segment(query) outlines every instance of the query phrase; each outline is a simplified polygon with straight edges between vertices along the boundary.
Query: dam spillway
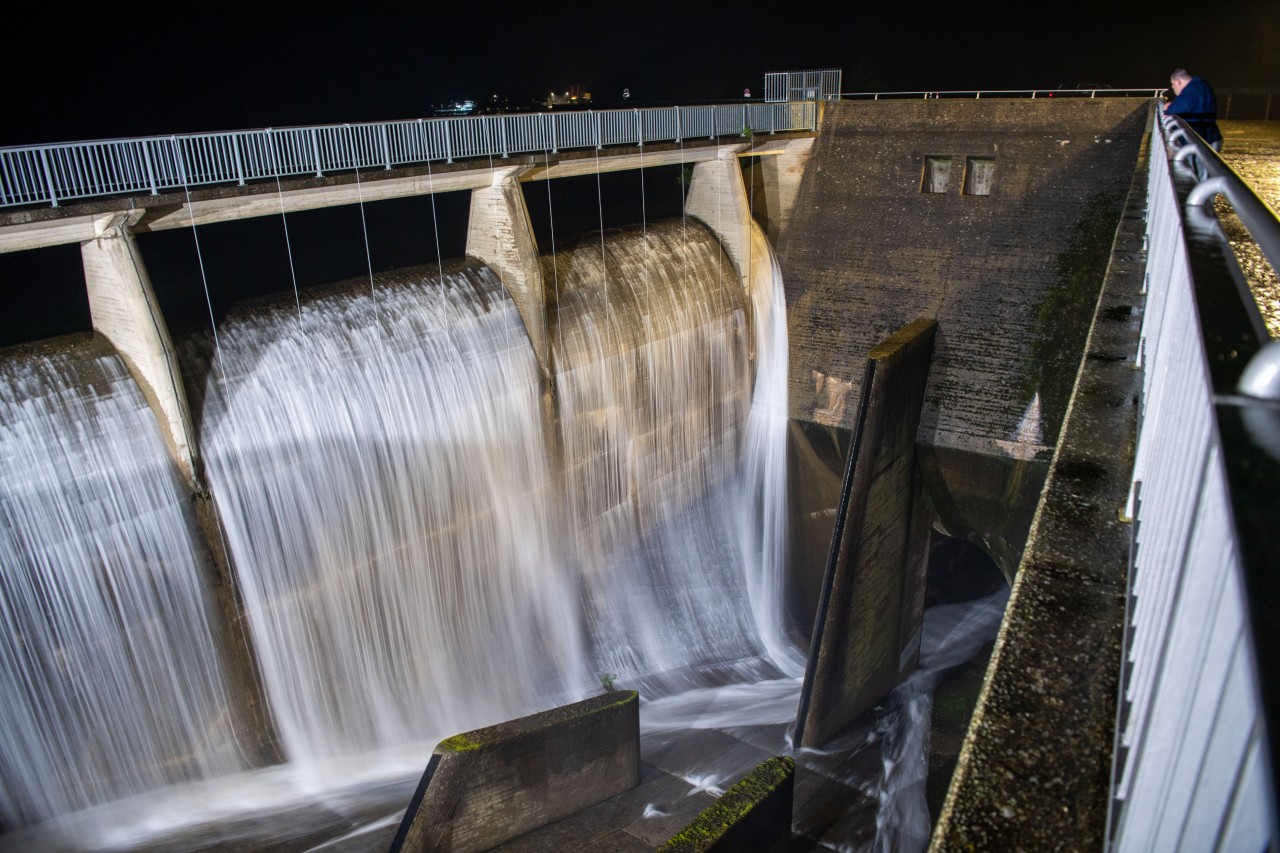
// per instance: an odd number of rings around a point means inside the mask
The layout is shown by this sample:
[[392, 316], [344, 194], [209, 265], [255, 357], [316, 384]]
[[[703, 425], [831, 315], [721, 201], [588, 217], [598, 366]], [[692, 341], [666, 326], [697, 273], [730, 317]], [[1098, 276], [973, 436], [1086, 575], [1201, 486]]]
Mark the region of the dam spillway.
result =
[[[764, 363], [786, 352], [754, 345], [756, 321], [779, 323], [783, 315], [753, 307], [713, 235], [696, 222], [673, 222], [585, 239], [546, 258], [558, 297], [550, 308], [557, 391], [547, 399], [518, 314], [494, 273], [474, 260], [412, 269], [243, 308], [181, 347], [210, 487], [223, 527], [217, 540], [184, 544], [186, 562], [161, 571], [208, 593], [208, 551], [225, 548], [236, 575], [249, 637], [283, 758], [315, 787], [339, 783], [359, 755], [418, 770], [435, 741], [455, 731], [537, 710], [596, 689], [603, 674], [658, 691], [707, 677], [743, 679], [778, 673], [760, 636], [780, 637], [779, 626], [760, 627], [750, 593], [762, 594], [763, 555], [744, 556], [743, 542], [759, 542], [761, 513], [781, 524], [782, 472], [745, 461], [786, 437], [782, 406], [753, 404], [778, 371]], [[36, 790], [30, 765], [17, 759], [5, 765], [5, 823], [11, 830], [147, 789], [147, 781], [22, 804], [16, 792]], [[94, 383], [64, 389], [56, 376], [19, 380], [6, 373], [5, 398], [25, 432], [57, 438], [77, 426], [29, 414], [31, 390], [100, 407]], [[77, 503], [111, 503], [134, 456], [148, 457], [159, 481], [174, 480], [161, 444], [100, 451], [102, 492]], [[218, 639], [201, 639], [196, 618], [179, 616], [169, 631], [186, 631], [185, 658], [167, 669], [219, 681]], [[230, 736], [222, 764], [188, 759], [174, 781], [209, 780], [259, 763]], [[6, 436], [5, 457], [17, 472], [5, 487], [43, 475], [42, 489], [59, 494], [84, 474], [74, 471], [39, 473]], [[4, 639], [25, 648], [85, 605], [45, 601], [32, 624]], [[213, 722], [193, 722], [197, 743], [233, 719], [238, 697], [214, 694], [201, 704]], [[83, 572], [93, 574], [107, 529], [83, 521], [67, 533], [86, 553]], [[155, 429], [103, 412], [84, 421], [139, 443]], [[19, 537], [11, 558], [33, 575], [56, 572], [21, 545], [22, 525], [6, 520]], [[71, 777], [96, 774], [85, 745], [59, 757]], [[99, 726], [129, 728], [129, 711], [104, 698]], [[8, 695], [22, 696], [27, 663], [9, 652]], [[108, 604], [104, 622], [127, 638], [136, 620]], [[173, 498], [173, 528], [195, 529], [188, 501]], [[109, 648], [80, 650], [89, 671], [117, 658]], [[62, 741], [57, 722], [44, 719], [36, 741]], [[187, 695], [185, 685], [150, 684], [148, 695]], [[78, 651], [52, 640], [45, 656], [59, 660]], [[34, 511], [21, 523], [38, 528], [47, 521]], [[150, 663], [134, 657], [122, 666], [145, 670]], [[146, 409], [135, 392], [132, 418]]]

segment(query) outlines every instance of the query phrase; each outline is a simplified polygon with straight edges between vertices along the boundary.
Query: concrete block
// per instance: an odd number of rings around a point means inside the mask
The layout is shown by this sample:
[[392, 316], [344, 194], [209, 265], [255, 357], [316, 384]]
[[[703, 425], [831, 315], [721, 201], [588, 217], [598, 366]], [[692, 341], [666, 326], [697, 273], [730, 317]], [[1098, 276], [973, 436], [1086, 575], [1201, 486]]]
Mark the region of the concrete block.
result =
[[790, 757], [780, 756], [767, 759], [724, 793], [716, 803], [703, 811], [693, 822], [658, 848], [660, 853], [729, 853], [736, 851], [767, 851], [790, 839], [794, 793], [794, 761]]
[[918, 659], [930, 520], [916, 454], [916, 436], [933, 350], [937, 322], [923, 319], [905, 326], [872, 350], [868, 358], [861, 404], [816, 619], [794, 740], [801, 746], [819, 746], [841, 730], [897, 685]]
[[483, 851], [635, 787], [640, 780], [638, 693], [620, 690], [497, 725], [461, 734], [442, 741], [436, 748], [392, 845], [390, 851]]

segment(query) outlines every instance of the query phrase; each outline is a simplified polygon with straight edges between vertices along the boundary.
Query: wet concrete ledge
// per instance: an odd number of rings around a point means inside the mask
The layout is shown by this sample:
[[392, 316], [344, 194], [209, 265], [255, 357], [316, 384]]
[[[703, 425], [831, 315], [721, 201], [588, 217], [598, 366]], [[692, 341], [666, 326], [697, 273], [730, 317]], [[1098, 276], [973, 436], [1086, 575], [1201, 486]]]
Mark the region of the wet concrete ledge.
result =
[[390, 849], [395, 851], [483, 851], [638, 786], [640, 779], [638, 694], [633, 690], [608, 693], [565, 706], [448, 738], [437, 746]]
[[1131, 478], [1141, 372], [1135, 367], [1145, 267], [1146, 146], [1144, 142], [1117, 234], [1061, 440], [1055, 454], [984, 685], [930, 848], [934, 851], [1104, 849], [1119, 678], [1131, 526], [1123, 516]]
[[686, 827], [658, 848], [659, 853], [728, 853], [732, 851], [765, 851], [791, 839], [795, 762], [789, 756], [775, 756], [760, 763], [740, 781], [727, 790], [716, 803], [703, 811]]

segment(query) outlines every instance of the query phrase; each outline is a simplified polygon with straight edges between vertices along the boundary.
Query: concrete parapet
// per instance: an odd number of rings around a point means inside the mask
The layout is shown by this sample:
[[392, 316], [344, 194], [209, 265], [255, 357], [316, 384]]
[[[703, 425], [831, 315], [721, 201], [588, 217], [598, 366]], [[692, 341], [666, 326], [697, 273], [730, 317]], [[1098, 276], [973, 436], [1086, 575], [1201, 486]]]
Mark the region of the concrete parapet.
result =
[[619, 691], [449, 738], [436, 748], [391, 847], [391, 851], [482, 851], [635, 787], [640, 781], [638, 694], [634, 691]]
[[767, 851], [790, 839], [794, 793], [794, 761], [790, 757], [777, 756], [760, 763], [745, 777], [728, 789], [715, 804], [706, 809], [686, 827], [658, 848], [659, 853], [731, 853], [737, 851]]
[[930, 523], [916, 453], [916, 437], [937, 329], [937, 321], [922, 319], [905, 326], [870, 351], [862, 387], [863, 394], [822, 589], [798, 715], [795, 742], [802, 747], [823, 744], [893, 688], [918, 659]]
[[136, 242], [130, 228], [143, 211], [130, 211], [97, 219], [97, 238], [81, 243], [81, 252], [93, 328], [111, 341], [138, 383], [146, 399], [156, 415], [169, 452], [191, 486], [198, 487], [198, 465], [193, 423], [173, 344]]
[[491, 185], [472, 190], [466, 249], [467, 255], [483, 261], [496, 271], [517, 306], [544, 377], [551, 376], [550, 353], [547, 332], [544, 284], [540, 257], [518, 177], [524, 166], [494, 169]]

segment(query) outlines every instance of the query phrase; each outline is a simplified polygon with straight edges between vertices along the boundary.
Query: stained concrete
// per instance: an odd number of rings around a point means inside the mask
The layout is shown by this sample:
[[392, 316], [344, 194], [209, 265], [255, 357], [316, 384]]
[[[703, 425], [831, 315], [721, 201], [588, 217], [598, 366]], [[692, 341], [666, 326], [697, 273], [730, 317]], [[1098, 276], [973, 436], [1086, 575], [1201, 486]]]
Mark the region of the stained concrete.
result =
[[[874, 343], [917, 316], [939, 320], [936, 361], [930, 379], [918, 438], [923, 448], [925, 484], [946, 532], [985, 545], [1010, 576], [1017, 564], [1071, 389], [1110, 245], [1151, 105], [1147, 99], [829, 102], [779, 254], [787, 295], [791, 348], [790, 417], [834, 431], [851, 430], [856, 421], [864, 357]], [[967, 195], [962, 184], [968, 156], [993, 157], [996, 167], [990, 195]], [[952, 156], [952, 179], [946, 193], [921, 192], [926, 157]]]
[[1146, 174], [1144, 155], [1132, 177], [1123, 218], [1112, 248], [1107, 276], [1096, 308], [1060, 445], [1056, 451], [984, 685], [930, 849], [936, 851], [1007, 850], [1104, 850], [1131, 528], [1122, 517], [1129, 490], [1141, 373], [1135, 366], [1145, 270], [1144, 229]]
[[640, 782], [638, 694], [632, 690], [600, 695], [580, 702], [448, 738], [437, 746], [391, 847], [392, 851], [449, 851], [463, 853], [487, 850], [539, 827], [544, 826], [637, 786]]
[[859, 419], [836, 522], [836, 531], [821, 595], [798, 714], [795, 740], [800, 746], [817, 747], [830, 739], [891, 690], [918, 659], [927, 557], [929, 518], [916, 459], [916, 434], [937, 331], [936, 321], [921, 319], [897, 331], [870, 352], [866, 368]]

